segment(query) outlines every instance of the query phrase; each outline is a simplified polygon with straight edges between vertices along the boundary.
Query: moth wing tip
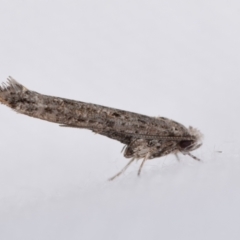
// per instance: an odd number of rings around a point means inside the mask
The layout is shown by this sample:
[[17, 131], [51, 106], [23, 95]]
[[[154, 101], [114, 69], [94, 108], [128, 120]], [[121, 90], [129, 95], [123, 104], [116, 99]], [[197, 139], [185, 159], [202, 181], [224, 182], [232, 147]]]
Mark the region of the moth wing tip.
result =
[[11, 76], [10, 75], [7, 79], [7, 82], [9, 86], [16, 87], [20, 89], [25, 92], [25, 91], [29, 90], [28, 89], [17, 81]]

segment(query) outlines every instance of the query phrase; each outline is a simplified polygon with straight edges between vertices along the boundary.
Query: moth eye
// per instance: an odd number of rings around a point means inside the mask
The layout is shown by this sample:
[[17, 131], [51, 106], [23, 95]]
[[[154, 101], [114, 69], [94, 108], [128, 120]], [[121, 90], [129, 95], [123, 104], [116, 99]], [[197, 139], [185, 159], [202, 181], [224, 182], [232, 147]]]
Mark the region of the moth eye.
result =
[[193, 141], [189, 140], [184, 140], [179, 142], [179, 146], [183, 149], [187, 148], [188, 147], [193, 144]]

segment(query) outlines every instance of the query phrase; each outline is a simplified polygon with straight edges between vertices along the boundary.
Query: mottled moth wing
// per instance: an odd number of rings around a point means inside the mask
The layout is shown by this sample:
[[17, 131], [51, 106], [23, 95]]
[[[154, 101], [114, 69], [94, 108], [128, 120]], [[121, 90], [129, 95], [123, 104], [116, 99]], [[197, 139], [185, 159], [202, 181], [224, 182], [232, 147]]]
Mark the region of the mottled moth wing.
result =
[[88, 129], [94, 132], [118, 141], [126, 145], [124, 156], [127, 158], [132, 158], [126, 167], [119, 173], [115, 177], [121, 174], [130, 164], [135, 159], [144, 159], [139, 170], [139, 175], [143, 165], [146, 160], [151, 159], [173, 153], [177, 154], [179, 152], [189, 155], [198, 160], [196, 157], [189, 153], [201, 146], [201, 134], [198, 130], [191, 127], [187, 128], [179, 123], [169, 119], [161, 117], [151, 117], [136, 113], [83, 102], [58, 97], [43, 95], [28, 89], [10, 77], [6, 85], [4, 82], [0, 89], [0, 102], [20, 113], [33, 117], [60, 124], [61, 126]]

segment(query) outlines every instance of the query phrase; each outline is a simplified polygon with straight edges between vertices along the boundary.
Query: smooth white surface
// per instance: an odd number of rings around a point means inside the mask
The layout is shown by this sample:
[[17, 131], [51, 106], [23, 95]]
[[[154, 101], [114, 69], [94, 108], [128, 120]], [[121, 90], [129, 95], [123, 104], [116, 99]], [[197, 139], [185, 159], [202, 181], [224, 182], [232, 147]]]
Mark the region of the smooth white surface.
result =
[[125, 239], [185, 239], [240, 239], [240, 201], [240, 113], [240, 5], [239, 1], [179, 1], [175, 0], [161, 1], [156, 0], [142, 1], [8, 1], [1, 0], [0, 6], [0, 79], [4, 82], [9, 74], [30, 89], [46, 94], [95, 103], [154, 116], [165, 116], [181, 123], [199, 128], [205, 136], [203, 147], [193, 153], [205, 161], [200, 163], [182, 155], [180, 164], [171, 156], [149, 161], [144, 168], [140, 179], [136, 175], [139, 164], [134, 164], [124, 175], [112, 182], [106, 179], [116, 173], [127, 161], [120, 152], [123, 145], [117, 142], [84, 130], [61, 128], [57, 125], [17, 114], [4, 106], [0, 106], [1, 157], [0, 162], [0, 240], [31, 239]]

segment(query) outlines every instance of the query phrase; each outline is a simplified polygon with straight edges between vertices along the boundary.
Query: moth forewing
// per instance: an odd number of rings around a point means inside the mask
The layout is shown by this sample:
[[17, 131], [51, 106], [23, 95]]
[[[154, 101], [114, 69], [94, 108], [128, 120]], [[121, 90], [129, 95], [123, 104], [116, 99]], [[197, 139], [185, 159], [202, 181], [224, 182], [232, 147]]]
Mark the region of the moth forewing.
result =
[[43, 95], [26, 88], [9, 76], [7, 83], [3, 83], [0, 87], [0, 103], [4, 104], [18, 112], [32, 117], [59, 124], [64, 127], [83, 128], [88, 129], [94, 132], [123, 143], [126, 147], [124, 150], [124, 157], [131, 158], [130, 162], [118, 173], [112, 179], [122, 174], [134, 160], [143, 159], [138, 172], [139, 176], [143, 166], [146, 161], [152, 159], [173, 153], [176, 154], [180, 152], [188, 155], [197, 160], [200, 160], [189, 152], [201, 147], [202, 134], [196, 129], [191, 127], [187, 128], [183, 125], [175, 121], [162, 117], [152, 117], [136, 113], [93, 104], [58, 97]]

